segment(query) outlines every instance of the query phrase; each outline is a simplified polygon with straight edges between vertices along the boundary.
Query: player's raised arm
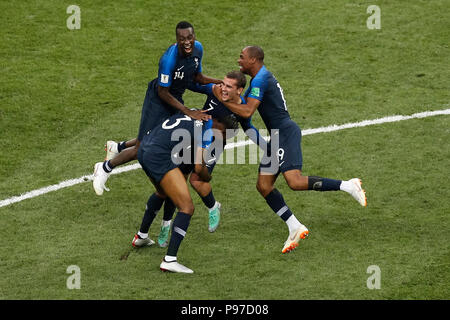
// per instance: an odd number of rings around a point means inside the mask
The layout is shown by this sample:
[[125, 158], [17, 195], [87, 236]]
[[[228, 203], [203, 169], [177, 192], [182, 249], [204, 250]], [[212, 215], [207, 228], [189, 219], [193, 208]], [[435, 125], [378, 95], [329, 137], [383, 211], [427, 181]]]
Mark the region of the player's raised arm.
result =
[[195, 82], [196, 82], [203, 85], [211, 83], [216, 84], [220, 84], [224, 82], [222, 80], [209, 77], [200, 72], [195, 76]]
[[195, 44], [199, 52], [199, 58], [197, 62], [198, 62], [197, 72], [194, 78], [194, 81], [199, 84], [204, 85], [212, 83], [214, 84], [218, 84], [222, 83], [222, 80], [217, 79], [210, 77], [207, 76], [202, 73], [202, 69], [203, 53], [203, 47], [200, 42], [196, 42]]
[[185, 106], [174, 97], [169, 91], [170, 87], [166, 87], [158, 86], [158, 94], [161, 99], [168, 104], [174, 108], [178, 110], [192, 118], [196, 120], [201, 120], [206, 121], [211, 118], [211, 116], [199, 110], [192, 110], [188, 108]]

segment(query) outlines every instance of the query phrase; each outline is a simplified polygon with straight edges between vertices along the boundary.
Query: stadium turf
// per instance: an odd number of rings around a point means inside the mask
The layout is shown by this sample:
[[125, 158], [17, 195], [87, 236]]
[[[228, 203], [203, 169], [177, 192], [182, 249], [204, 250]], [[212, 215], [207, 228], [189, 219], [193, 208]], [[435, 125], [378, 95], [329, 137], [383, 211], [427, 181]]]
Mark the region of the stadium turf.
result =
[[[276, 185], [299, 220], [309, 228], [311, 234], [292, 254], [280, 254], [288, 230], [256, 191], [257, 164], [217, 165], [211, 181], [216, 199], [222, 203], [222, 221], [216, 233], [208, 233], [207, 211], [196, 194], [192, 193], [196, 211], [179, 253], [179, 261], [195, 271], [193, 275], [160, 273], [159, 264], [166, 251], [156, 246], [137, 250], [131, 247], [132, 236], [138, 230], [147, 199], [154, 189], [141, 169], [113, 176], [107, 181], [111, 191], [97, 197], [90, 181], [0, 208], [0, 299], [420, 299], [449, 299], [449, 216], [450, 209], [449, 168], [449, 115], [445, 115], [305, 136], [302, 141], [305, 175], [317, 175], [339, 179], [361, 178], [368, 197], [368, 208], [362, 208], [346, 193], [291, 192], [281, 176]], [[0, 151], [0, 200], [63, 181], [92, 173], [94, 164], [104, 158], [103, 146], [107, 139], [122, 140], [136, 137], [147, 83], [157, 75], [158, 58], [175, 39], [174, 27], [179, 20], [190, 20], [204, 48], [203, 73], [218, 78], [236, 68], [240, 50], [246, 45], [257, 44], [265, 50], [265, 63], [282, 85], [291, 117], [304, 129], [373, 119], [396, 114], [408, 115], [424, 111], [450, 108], [449, 27], [450, 14], [447, 1], [376, 1], [381, 10], [381, 30], [367, 29], [367, 7], [375, 1], [226, 1], [190, 1], [76, 2], [81, 10], [81, 30], [68, 30], [66, 25], [68, 1], [40, 1], [0, 2]], [[77, 265], [81, 273], [81, 289], [67, 289], [68, 266]], [[379, 266], [381, 289], [368, 289], [369, 266]], [[204, 96], [188, 92], [184, 97], [187, 107], [202, 107]], [[156, 240], [160, 225], [161, 212], [150, 229], [150, 237]], [[252, 122], [260, 129], [264, 126], [258, 114]]]

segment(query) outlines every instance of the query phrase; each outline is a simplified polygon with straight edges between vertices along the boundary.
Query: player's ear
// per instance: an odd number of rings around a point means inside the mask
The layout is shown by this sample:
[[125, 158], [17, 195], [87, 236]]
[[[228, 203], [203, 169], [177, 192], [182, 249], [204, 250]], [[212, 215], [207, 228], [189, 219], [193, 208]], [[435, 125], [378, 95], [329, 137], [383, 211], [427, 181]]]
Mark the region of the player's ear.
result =
[[241, 95], [244, 89], [245, 88], [238, 88], [237, 92], [240, 96]]

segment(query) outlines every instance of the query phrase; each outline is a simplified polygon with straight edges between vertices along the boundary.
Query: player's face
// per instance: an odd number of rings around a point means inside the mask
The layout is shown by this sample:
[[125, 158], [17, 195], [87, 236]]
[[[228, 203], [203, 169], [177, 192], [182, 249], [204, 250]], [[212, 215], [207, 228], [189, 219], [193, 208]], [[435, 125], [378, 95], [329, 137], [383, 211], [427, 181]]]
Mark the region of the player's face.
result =
[[245, 74], [249, 74], [251, 65], [251, 59], [246, 48], [244, 48], [241, 52], [238, 61], [238, 63], [240, 67], [240, 71], [244, 73]]
[[180, 52], [185, 56], [189, 56], [193, 51], [195, 40], [195, 35], [192, 28], [188, 28], [184, 29], [177, 29], [176, 38]]
[[237, 100], [242, 92], [243, 88], [238, 88], [236, 79], [231, 79], [226, 77], [223, 79], [223, 83], [221, 87], [223, 89], [221, 90], [222, 100], [225, 102]]

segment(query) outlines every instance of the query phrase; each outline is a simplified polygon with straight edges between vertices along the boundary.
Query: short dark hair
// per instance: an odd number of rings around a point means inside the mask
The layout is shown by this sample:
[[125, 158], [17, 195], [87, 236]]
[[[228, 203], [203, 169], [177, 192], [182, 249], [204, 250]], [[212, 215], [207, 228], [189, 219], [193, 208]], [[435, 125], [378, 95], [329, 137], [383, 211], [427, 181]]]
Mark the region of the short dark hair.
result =
[[230, 114], [221, 117], [216, 120], [221, 123], [225, 126], [226, 130], [227, 129], [237, 130], [239, 127], [238, 121], [235, 115], [234, 114]]
[[246, 78], [244, 74], [240, 71], [231, 71], [226, 74], [227, 79], [228, 78], [237, 80], [237, 84], [238, 88], [245, 88], [246, 84]]
[[190, 23], [186, 21], [180, 21], [176, 26], [176, 34], [178, 29], [183, 29], [192, 28], [193, 33], [194, 32], [194, 28], [191, 23]]
[[264, 58], [264, 51], [258, 46], [249, 46], [247, 47], [246, 47], [248, 51], [249, 56], [253, 58], [255, 58], [260, 61], [263, 62]]

